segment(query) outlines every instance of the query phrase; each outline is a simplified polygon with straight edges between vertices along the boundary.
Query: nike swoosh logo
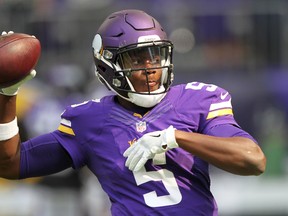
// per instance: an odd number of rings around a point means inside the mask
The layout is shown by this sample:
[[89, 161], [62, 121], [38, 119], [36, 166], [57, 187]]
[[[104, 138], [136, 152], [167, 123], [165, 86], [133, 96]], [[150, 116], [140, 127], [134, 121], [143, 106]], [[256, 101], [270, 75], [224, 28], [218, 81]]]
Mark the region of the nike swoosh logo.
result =
[[153, 137], [160, 137], [160, 134], [156, 135], [150, 135]]
[[224, 95], [222, 92], [220, 96], [221, 100], [223, 100], [227, 97], [229, 93], [227, 91]]

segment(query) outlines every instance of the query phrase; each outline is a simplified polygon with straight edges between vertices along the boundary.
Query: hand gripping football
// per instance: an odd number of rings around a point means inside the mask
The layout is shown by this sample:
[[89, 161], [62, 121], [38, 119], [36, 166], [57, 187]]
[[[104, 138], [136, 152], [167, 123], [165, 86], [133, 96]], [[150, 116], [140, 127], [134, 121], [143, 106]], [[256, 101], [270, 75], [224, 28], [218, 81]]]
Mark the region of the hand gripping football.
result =
[[37, 63], [41, 53], [41, 45], [38, 39], [30, 35], [21, 33], [8, 33], [0, 36], [0, 88], [2, 88], [13, 85], [22, 79], [29, 74], [31, 70], [35, 67]]

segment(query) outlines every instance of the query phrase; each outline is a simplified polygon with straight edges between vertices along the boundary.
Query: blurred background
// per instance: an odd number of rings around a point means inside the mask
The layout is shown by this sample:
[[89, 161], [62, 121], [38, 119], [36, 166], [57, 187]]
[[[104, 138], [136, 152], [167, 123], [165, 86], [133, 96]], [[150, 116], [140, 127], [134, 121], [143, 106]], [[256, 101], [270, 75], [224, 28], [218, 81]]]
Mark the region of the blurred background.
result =
[[[23, 140], [57, 128], [60, 114], [67, 105], [93, 98], [98, 98], [108, 93], [94, 76], [94, 68], [92, 56], [91, 44], [96, 31], [101, 23], [110, 13], [123, 9], [142, 9], [156, 18], [163, 26], [174, 45], [175, 84], [198, 81], [215, 84], [225, 88], [232, 94], [235, 117], [239, 124], [258, 140], [267, 157], [267, 170], [261, 177], [244, 177], [232, 175], [211, 166], [212, 189], [219, 206], [219, 214], [223, 216], [288, 216], [288, 91], [288, 0], [144, 0], [0, 0], [0, 30], [28, 33], [36, 36], [42, 43], [42, 54], [36, 69], [38, 73], [36, 78], [23, 87], [18, 98], [18, 106], [19, 123], [22, 127], [21, 135]], [[7, 181], [0, 179], [0, 216], [109, 216], [110, 205], [97, 180], [87, 169], [79, 171], [68, 170], [52, 176], [21, 181]]]

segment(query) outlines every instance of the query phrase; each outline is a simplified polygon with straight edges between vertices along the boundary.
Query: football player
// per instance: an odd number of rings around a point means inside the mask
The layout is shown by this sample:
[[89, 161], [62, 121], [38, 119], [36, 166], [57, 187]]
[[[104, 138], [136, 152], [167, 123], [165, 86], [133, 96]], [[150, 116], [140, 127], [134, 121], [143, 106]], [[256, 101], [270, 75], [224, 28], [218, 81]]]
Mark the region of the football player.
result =
[[[158, 22], [145, 12], [137, 10], [123, 10], [112, 14], [105, 19], [95, 35], [92, 46], [97, 78], [116, 94], [70, 106], [62, 113], [60, 125], [56, 130], [21, 143], [19, 138], [15, 106], [18, 85], [1, 89], [0, 104], [0, 176], [9, 179], [19, 179], [52, 174], [71, 167], [77, 169], [86, 166], [93, 172], [110, 198], [112, 215], [193, 215], [218, 215], [217, 205], [210, 190], [209, 163], [228, 172], [240, 175], [259, 175], [264, 172], [266, 164], [265, 156], [254, 138], [242, 129], [234, 119], [230, 94], [224, 89], [215, 85], [195, 82], [171, 86], [174, 74], [172, 61], [173, 45]], [[28, 79], [35, 76], [35, 70]]]

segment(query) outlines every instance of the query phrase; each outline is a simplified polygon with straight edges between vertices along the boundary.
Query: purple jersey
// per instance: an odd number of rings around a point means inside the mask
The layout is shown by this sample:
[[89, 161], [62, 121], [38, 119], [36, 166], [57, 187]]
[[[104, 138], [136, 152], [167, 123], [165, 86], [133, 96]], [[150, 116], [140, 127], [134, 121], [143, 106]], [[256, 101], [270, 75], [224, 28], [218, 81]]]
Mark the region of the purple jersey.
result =
[[[179, 85], [171, 88], [164, 99], [144, 116], [125, 109], [115, 101], [115, 96], [107, 96], [99, 100], [93, 100], [72, 106], [66, 109], [62, 116], [61, 124], [56, 132], [52, 132], [56, 138], [71, 156], [75, 169], [86, 166], [96, 175], [104, 190], [110, 198], [112, 205], [111, 210], [113, 215], [204, 215], [217, 215], [217, 205], [210, 191], [210, 181], [208, 169], [208, 163], [180, 148], [170, 150], [165, 153], [156, 155], [153, 159], [147, 161], [145, 168], [138, 172], [133, 172], [125, 167], [125, 158], [122, 153], [136, 140], [149, 132], [166, 129], [171, 125], [180, 130], [205, 134], [209, 134], [209, 130], [217, 125], [230, 124], [237, 125], [233, 117], [230, 95], [227, 91], [216, 86], [197, 82], [193, 82], [185, 85]], [[219, 136], [227, 136], [227, 134], [219, 134]]]

